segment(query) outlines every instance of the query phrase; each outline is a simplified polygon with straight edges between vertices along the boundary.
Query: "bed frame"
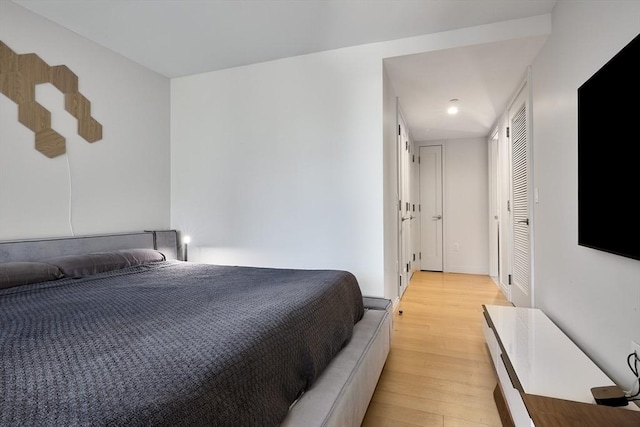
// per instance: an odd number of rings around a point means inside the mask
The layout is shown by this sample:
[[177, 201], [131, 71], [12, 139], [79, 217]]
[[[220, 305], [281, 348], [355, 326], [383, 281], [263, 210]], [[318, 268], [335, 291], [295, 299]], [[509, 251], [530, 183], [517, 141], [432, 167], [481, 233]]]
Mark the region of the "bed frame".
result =
[[[359, 426], [362, 422], [389, 352], [392, 328], [391, 301], [387, 299], [364, 297], [365, 313], [361, 321], [356, 324], [350, 342], [332, 361], [310, 390], [303, 394], [292, 406], [281, 427], [302, 426], [306, 427], [337, 426]], [[128, 233], [13, 241], [0, 241], [0, 263], [20, 261], [39, 261], [51, 257], [123, 249], [147, 248], [160, 250], [170, 260], [180, 259], [179, 237], [176, 230], [163, 230]]]
[[23, 240], [19, 241], [0, 241], [0, 263], [22, 261], [40, 261], [47, 258], [68, 255], [84, 254], [93, 252], [140, 248], [151, 249], [156, 249], [162, 252], [167, 259], [178, 260], [178, 236], [176, 230], [167, 230], [165, 231], [148, 231], [129, 233], [96, 235], [86, 236]]

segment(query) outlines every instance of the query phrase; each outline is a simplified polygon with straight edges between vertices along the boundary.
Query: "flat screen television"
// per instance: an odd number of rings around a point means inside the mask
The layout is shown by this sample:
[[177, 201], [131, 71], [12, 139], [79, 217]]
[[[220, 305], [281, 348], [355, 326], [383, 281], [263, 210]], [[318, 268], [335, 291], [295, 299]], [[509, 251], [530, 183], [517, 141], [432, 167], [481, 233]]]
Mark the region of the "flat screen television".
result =
[[578, 244], [587, 247], [634, 259], [640, 260], [640, 68], [640, 35], [638, 35], [577, 89], [578, 106]]

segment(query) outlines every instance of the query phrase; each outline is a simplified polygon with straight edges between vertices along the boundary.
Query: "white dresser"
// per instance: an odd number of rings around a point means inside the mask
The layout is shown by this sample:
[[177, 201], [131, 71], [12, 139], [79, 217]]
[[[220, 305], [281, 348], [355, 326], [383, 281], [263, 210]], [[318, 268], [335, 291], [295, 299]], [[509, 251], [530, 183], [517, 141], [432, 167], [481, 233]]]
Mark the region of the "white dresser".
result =
[[[601, 425], [598, 414], [611, 426], [640, 426], [640, 409], [634, 403], [618, 408], [597, 405], [591, 393], [591, 387], [615, 385], [541, 310], [508, 306], [484, 305], [484, 329], [485, 337], [498, 378], [498, 384], [494, 396], [504, 425], [543, 427], [547, 425]], [[564, 413], [573, 421], [569, 424], [566, 418], [562, 418]]]

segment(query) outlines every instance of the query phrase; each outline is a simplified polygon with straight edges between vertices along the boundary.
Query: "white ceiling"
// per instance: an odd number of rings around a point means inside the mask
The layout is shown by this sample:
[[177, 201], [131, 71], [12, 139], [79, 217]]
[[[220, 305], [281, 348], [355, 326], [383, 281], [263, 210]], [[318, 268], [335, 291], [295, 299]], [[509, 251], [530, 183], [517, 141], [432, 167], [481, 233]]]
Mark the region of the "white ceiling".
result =
[[[389, 40], [550, 13], [557, 0], [54, 0], [12, 0], [18, 4], [132, 60], [162, 75], [171, 78], [343, 47]], [[391, 59], [385, 61], [415, 140], [441, 139], [487, 135], [490, 126], [504, 107], [506, 100], [543, 43], [538, 38], [505, 43], [496, 46], [484, 45]], [[454, 122], [442, 112], [442, 99], [455, 98], [459, 98], [461, 112]]]
[[[526, 71], [544, 43], [547, 37], [529, 37], [520, 39], [399, 57], [385, 60], [385, 65], [397, 96], [404, 116], [414, 141], [421, 141], [481, 137], [488, 135], [497, 118], [508, 106], [509, 101], [525, 76]], [[447, 114], [446, 110], [454, 97], [460, 112], [454, 116]]]

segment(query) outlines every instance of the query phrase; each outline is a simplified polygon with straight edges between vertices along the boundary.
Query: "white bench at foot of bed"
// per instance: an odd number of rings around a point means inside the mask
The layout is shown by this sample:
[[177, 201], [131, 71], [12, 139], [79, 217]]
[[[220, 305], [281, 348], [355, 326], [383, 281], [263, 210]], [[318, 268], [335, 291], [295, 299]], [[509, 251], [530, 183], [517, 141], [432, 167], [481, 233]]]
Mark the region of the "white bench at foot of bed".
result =
[[293, 406], [280, 427], [300, 427], [360, 426], [372, 397], [389, 352], [392, 326], [391, 305], [388, 300], [381, 306], [377, 304], [367, 304], [367, 297], [364, 304], [375, 307], [366, 310], [363, 319], [355, 325], [353, 336], [349, 343], [332, 361], [314, 385]]

